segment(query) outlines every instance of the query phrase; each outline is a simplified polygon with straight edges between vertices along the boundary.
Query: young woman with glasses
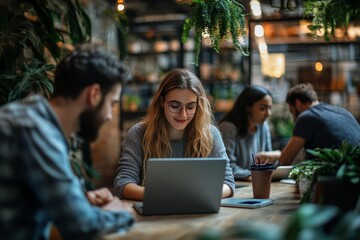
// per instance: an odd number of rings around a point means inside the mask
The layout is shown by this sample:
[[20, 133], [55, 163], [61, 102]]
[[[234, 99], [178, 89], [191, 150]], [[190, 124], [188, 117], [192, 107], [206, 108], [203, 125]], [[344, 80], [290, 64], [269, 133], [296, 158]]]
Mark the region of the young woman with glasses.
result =
[[[143, 120], [132, 127], [128, 133], [122, 149], [122, 155], [119, 161], [119, 167], [114, 182], [115, 193], [121, 198], [136, 200], [143, 200], [144, 194], [144, 184], [146, 177], [146, 167], [147, 159], [152, 158], [161, 158], [170, 157], [174, 158], [183, 157], [223, 157], [228, 159], [224, 145], [219, 131], [213, 124], [213, 116], [210, 103], [201, 82], [196, 75], [185, 69], [173, 69], [165, 76], [153, 98], [152, 102]], [[222, 197], [228, 197], [233, 196], [235, 184], [230, 166], [228, 161], [226, 168]]]

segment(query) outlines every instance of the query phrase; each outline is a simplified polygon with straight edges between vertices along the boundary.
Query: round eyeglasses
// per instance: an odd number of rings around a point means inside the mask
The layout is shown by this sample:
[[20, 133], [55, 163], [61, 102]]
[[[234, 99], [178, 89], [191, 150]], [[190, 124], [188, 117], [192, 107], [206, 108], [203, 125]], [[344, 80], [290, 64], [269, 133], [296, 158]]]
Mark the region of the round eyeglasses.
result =
[[176, 114], [182, 112], [183, 109], [185, 109], [186, 113], [189, 115], [194, 115], [196, 112], [197, 106], [197, 102], [192, 102], [184, 105], [179, 102], [175, 101], [169, 101], [164, 100], [167, 104], [170, 112]]

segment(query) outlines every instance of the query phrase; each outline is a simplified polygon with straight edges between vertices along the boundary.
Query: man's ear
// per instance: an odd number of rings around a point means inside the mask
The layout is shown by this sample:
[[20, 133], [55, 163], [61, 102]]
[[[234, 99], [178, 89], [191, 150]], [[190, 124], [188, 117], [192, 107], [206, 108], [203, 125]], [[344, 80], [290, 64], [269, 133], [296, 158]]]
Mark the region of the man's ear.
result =
[[101, 88], [99, 84], [93, 84], [89, 86], [88, 93], [88, 102], [90, 106], [96, 106], [100, 103], [102, 96]]

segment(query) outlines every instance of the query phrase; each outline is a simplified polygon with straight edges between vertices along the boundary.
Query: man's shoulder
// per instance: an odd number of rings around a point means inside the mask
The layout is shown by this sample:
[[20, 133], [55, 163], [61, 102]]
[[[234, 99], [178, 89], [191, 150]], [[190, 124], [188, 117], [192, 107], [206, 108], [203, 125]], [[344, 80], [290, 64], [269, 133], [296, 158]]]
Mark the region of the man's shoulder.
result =
[[311, 114], [326, 114], [327, 116], [336, 115], [346, 115], [351, 114], [348, 110], [340, 106], [330, 104], [326, 103], [320, 103], [315, 106], [310, 108], [309, 111], [305, 111], [308, 115]]
[[335, 105], [330, 104], [328, 103], [320, 102], [320, 103], [316, 105], [312, 108], [310, 109], [320, 110], [318, 111], [325, 110], [345, 110], [346, 112], [346, 109], [342, 107]]
[[27, 98], [20, 101], [9, 103], [3, 106], [0, 110], [2, 114], [1, 119], [3, 122], [11, 122], [13, 126], [28, 127], [34, 127], [34, 126], [38, 120], [43, 118], [47, 118], [50, 109], [46, 99], [40, 96], [34, 96]]

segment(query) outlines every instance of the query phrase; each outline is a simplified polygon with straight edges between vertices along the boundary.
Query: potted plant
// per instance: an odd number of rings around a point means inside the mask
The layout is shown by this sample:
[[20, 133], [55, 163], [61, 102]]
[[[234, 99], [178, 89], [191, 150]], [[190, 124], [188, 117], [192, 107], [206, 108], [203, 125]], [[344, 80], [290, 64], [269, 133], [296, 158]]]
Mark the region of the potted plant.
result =
[[129, 111], [135, 112], [138, 111], [139, 105], [141, 104], [141, 100], [140, 96], [135, 95], [132, 95], [128, 96], [127, 100], [127, 104]]
[[311, 161], [306, 164], [300, 163], [293, 167], [290, 172], [289, 174], [289, 178], [295, 179], [298, 185], [301, 199], [301, 202], [306, 201], [310, 198], [311, 191], [309, 192], [309, 196], [304, 197], [304, 196], [308, 191], [313, 180], [314, 175], [314, 171], [315, 171], [322, 166], [316, 162]]
[[211, 45], [216, 52], [220, 51], [221, 40], [226, 39], [232, 39], [233, 46], [243, 54], [247, 56], [249, 54], [246, 48], [243, 48], [239, 39], [241, 37], [245, 42], [246, 36], [246, 24], [245, 17], [246, 15], [244, 6], [235, 0], [177, 0], [178, 3], [184, 4], [188, 4], [191, 8], [189, 17], [185, 19], [182, 36], [182, 42], [186, 43], [189, 37], [191, 28], [195, 30], [194, 36], [195, 50], [195, 57], [194, 61], [195, 65], [198, 65], [199, 56], [201, 47], [201, 42], [203, 35], [208, 35], [211, 41]]
[[[331, 204], [336, 205], [346, 211], [354, 208], [360, 193], [360, 145], [353, 145], [343, 142], [339, 148], [317, 148], [313, 150], [307, 150], [308, 153], [314, 157], [314, 159], [304, 161], [294, 166], [290, 173], [290, 177], [294, 178], [299, 182], [301, 178], [306, 177], [311, 179], [309, 187], [301, 200], [302, 203], [309, 202], [313, 202], [325, 204]], [[334, 191], [342, 190], [341, 195], [336, 192], [332, 192], [331, 189]]]

